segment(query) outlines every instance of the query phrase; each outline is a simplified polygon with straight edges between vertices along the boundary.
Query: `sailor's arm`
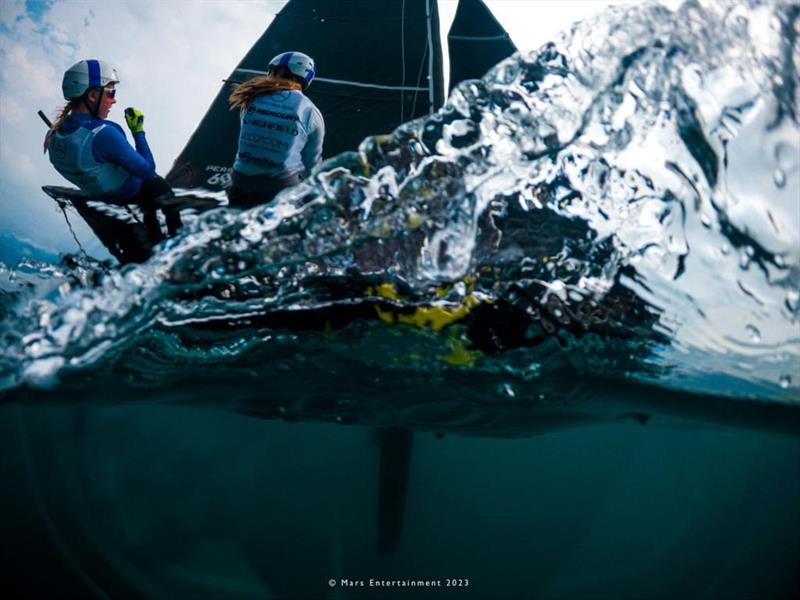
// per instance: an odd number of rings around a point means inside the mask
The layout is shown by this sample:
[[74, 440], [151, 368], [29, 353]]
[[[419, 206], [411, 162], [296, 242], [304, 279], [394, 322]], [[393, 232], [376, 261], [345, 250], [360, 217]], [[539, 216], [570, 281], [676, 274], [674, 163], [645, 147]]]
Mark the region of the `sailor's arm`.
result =
[[144, 132], [134, 133], [133, 135], [136, 151], [151, 167], [155, 172], [155, 162]]
[[143, 132], [134, 135], [135, 140], [139, 135], [142, 140], [136, 139], [137, 151], [142, 143], [147, 153], [147, 157], [143, 156], [132, 148], [125, 137], [122, 129], [115, 123], [109, 123], [109, 126], [104, 127], [96, 136], [93, 142], [92, 151], [96, 160], [111, 162], [119, 165], [135, 176], [147, 181], [154, 179], [156, 175], [154, 162]]
[[315, 109], [311, 113], [309, 120], [308, 130], [308, 136], [306, 144], [302, 151], [302, 160], [307, 173], [310, 173], [315, 166], [321, 162], [325, 128], [324, 121], [319, 111]]
[[143, 123], [144, 123], [144, 116], [141, 110], [131, 107], [127, 107], [124, 112], [126, 123], [133, 136], [137, 153], [152, 165], [153, 170], [155, 170], [155, 162], [145, 135]]

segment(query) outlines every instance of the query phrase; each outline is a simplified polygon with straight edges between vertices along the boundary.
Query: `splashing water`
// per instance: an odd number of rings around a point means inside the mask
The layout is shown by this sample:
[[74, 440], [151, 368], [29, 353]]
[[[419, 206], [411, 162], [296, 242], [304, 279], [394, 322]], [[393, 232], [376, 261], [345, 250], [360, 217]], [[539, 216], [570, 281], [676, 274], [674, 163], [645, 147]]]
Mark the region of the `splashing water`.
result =
[[657, 4], [616, 7], [575, 27], [534, 53], [505, 60], [479, 81], [460, 83], [440, 112], [363, 142], [357, 153], [347, 153], [325, 162], [309, 181], [280, 195], [272, 204], [241, 213], [223, 209], [205, 214], [179, 238], [167, 242], [147, 264], [115, 270], [88, 264], [67, 271], [29, 264], [27, 277], [47, 284], [19, 285], [19, 270], [0, 272], [4, 292], [0, 389], [56, 385], [64, 378], [100, 370], [152, 385], [195, 375], [199, 366], [275, 379], [303, 362], [317, 360], [318, 377], [340, 377], [319, 356], [348, 356], [364, 378], [378, 365], [405, 374], [462, 371], [504, 374], [497, 395], [518, 398], [515, 380], [551, 385], [554, 376], [572, 374], [634, 380], [685, 391], [796, 402], [800, 377], [800, 131], [798, 71], [800, 67], [800, 4], [754, 2], [686, 4], [674, 11]]

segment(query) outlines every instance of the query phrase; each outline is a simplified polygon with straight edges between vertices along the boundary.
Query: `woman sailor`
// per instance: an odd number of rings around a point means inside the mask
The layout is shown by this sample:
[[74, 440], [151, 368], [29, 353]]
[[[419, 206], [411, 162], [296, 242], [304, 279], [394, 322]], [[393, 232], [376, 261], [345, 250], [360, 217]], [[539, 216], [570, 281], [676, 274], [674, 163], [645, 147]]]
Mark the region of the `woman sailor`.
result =
[[156, 212], [161, 207], [165, 215], [169, 235], [173, 237], [181, 225], [179, 209], [164, 206], [173, 196], [171, 189], [164, 179], [156, 174], [154, 160], [146, 139], [143, 127], [144, 115], [139, 111], [130, 107], [125, 110], [126, 121], [135, 141], [135, 150], [129, 145], [122, 127], [106, 118], [116, 101], [116, 84], [120, 82], [116, 70], [104, 61], [91, 59], [78, 62], [65, 72], [62, 83], [63, 96], [68, 101], [45, 138], [44, 146], [51, 162], [59, 173], [94, 199], [113, 204], [136, 204], [143, 212], [149, 241], [154, 244], [163, 238]]
[[310, 57], [300, 52], [285, 52], [276, 56], [270, 61], [267, 75], [253, 78], [237, 86], [229, 97], [231, 107], [240, 109], [240, 132], [237, 153], [233, 167], [232, 184], [228, 196], [231, 206], [246, 208], [271, 201], [279, 191], [302, 181], [321, 160], [324, 132], [324, 121], [318, 109], [303, 93], [315, 76], [315, 63]]

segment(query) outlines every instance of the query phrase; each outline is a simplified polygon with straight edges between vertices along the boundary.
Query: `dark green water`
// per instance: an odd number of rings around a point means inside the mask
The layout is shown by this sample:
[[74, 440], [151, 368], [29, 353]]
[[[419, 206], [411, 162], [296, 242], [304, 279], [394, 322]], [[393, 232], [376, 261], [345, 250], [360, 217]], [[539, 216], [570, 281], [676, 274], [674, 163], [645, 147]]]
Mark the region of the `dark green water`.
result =
[[[264, 420], [213, 409], [140, 405], [66, 408], [14, 404], [1, 406], [3, 579], [29, 597], [274, 598], [562, 598], [789, 597], [797, 585], [800, 562], [800, 440], [797, 436], [690, 421], [666, 428], [623, 421], [557, 430], [536, 436], [505, 439], [414, 433], [402, 531], [394, 553], [377, 553], [379, 452], [375, 430], [359, 426]], [[370, 588], [369, 579], [442, 581], [442, 588]], [[469, 580], [469, 587], [446, 588], [447, 578]], [[364, 582], [364, 587], [342, 587], [341, 579]]]

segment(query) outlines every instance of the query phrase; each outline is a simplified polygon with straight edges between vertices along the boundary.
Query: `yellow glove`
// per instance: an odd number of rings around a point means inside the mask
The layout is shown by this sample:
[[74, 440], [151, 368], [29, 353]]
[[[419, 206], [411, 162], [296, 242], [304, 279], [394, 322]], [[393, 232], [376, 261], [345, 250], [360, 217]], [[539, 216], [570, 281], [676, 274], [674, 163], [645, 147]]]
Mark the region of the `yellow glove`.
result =
[[139, 133], [143, 133], [144, 131], [143, 125], [144, 117], [143, 113], [139, 110], [133, 107], [129, 107], [125, 109], [124, 113], [127, 125], [133, 134]]

